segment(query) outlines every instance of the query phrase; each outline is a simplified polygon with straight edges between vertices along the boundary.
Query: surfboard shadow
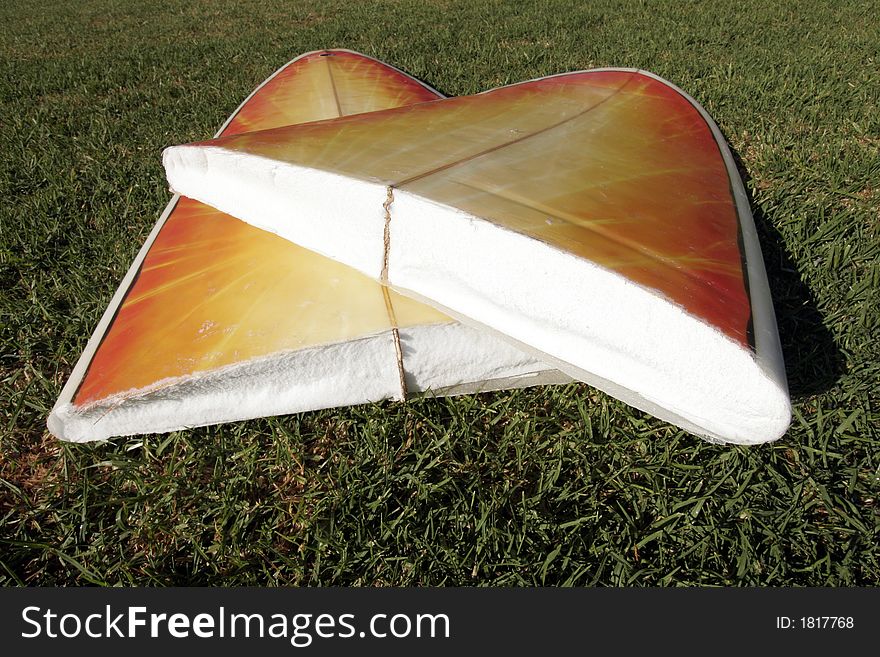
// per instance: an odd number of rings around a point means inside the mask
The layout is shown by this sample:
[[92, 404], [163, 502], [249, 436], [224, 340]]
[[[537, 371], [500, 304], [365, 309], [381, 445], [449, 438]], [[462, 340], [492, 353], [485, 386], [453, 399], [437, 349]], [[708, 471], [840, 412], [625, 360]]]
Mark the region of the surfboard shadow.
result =
[[749, 183], [751, 179], [738, 152], [730, 149], [744, 183], [759, 237], [777, 321], [790, 392], [793, 398], [810, 396], [824, 392], [833, 387], [845, 371], [845, 360], [817, 307], [816, 297], [803, 279], [794, 262], [782, 236], [767, 218], [752, 196]]

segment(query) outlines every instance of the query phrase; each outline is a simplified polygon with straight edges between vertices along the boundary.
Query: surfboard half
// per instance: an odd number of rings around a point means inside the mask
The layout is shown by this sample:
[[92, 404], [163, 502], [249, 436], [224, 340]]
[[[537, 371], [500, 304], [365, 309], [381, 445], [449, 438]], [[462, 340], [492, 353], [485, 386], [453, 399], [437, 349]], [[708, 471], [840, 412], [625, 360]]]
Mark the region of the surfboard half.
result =
[[[61, 439], [83, 441], [154, 432], [401, 397], [414, 393], [451, 394], [571, 380], [566, 376], [491, 335], [463, 325], [432, 308], [402, 296], [355, 271], [191, 199], [174, 196], [120, 286], [47, 421], [50, 431]], [[261, 85], [236, 111], [217, 135], [229, 137], [255, 130], [379, 110], [439, 99], [440, 94], [390, 66], [348, 50], [310, 52], [288, 63]]]
[[299, 126], [287, 127], [166, 149], [164, 160], [171, 187], [310, 249], [332, 257], [472, 325], [493, 331], [573, 376], [710, 440], [756, 444], [781, 437], [790, 422], [790, 405], [774, 315], [754, 224], [742, 184], [722, 134], [702, 107], [677, 87], [647, 72], [628, 69], [600, 69], [544, 78], [479, 94]]

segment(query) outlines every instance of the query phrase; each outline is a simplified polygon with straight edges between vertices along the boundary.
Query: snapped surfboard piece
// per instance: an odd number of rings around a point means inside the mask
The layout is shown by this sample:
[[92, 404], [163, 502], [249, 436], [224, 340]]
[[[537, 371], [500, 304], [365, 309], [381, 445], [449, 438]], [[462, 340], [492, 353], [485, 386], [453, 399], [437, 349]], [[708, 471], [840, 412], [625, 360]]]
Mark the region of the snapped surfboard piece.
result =
[[543, 78], [474, 95], [168, 148], [163, 155], [170, 187], [342, 263], [472, 325], [491, 330], [569, 374], [708, 440], [747, 444], [779, 439], [790, 423], [790, 405], [781, 351], [759, 244], [743, 185], [719, 128], [695, 100], [670, 83], [642, 70], [602, 69]]
[[[395, 293], [355, 271], [191, 199], [175, 195], [122, 282], [48, 419], [49, 430], [60, 439], [79, 441], [153, 432], [400, 397], [421, 392], [442, 395], [570, 381], [569, 377], [491, 335], [463, 325], [432, 308]], [[441, 94], [391, 67], [348, 50], [310, 52], [288, 63], [258, 88], [238, 109], [218, 134], [228, 136], [255, 130], [434, 100]]]

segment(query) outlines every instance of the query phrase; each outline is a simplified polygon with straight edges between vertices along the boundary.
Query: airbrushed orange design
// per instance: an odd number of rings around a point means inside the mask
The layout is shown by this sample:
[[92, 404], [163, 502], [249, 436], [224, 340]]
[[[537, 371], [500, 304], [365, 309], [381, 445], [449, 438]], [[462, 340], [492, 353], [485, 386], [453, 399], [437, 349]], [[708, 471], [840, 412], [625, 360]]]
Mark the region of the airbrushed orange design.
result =
[[[73, 401], [81, 406], [123, 393], [160, 387], [168, 380], [211, 370], [282, 351], [343, 341], [391, 329], [381, 286], [361, 274], [190, 199], [181, 197], [151, 246], [135, 280], [95, 354]], [[437, 99], [438, 95], [390, 67], [354, 53], [331, 51], [330, 57], [312, 53], [290, 64], [255, 93], [222, 132], [225, 136], [243, 131], [337, 117], [342, 113], [374, 110]], [[452, 321], [435, 310], [390, 293], [398, 326]]]
[[726, 166], [710, 129], [695, 107], [675, 89], [652, 77], [632, 71], [591, 71], [546, 78], [475, 95], [317, 123], [218, 139], [207, 143], [399, 187], [534, 237], [596, 263], [660, 293], [747, 348], [750, 307], [740, 252], [738, 217]]
[[311, 53], [291, 63], [266, 83], [235, 116], [220, 134], [229, 135], [403, 106], [438, 99], [438, 95], [408, 76], [384, 64], [355, 53], [337, 50]]

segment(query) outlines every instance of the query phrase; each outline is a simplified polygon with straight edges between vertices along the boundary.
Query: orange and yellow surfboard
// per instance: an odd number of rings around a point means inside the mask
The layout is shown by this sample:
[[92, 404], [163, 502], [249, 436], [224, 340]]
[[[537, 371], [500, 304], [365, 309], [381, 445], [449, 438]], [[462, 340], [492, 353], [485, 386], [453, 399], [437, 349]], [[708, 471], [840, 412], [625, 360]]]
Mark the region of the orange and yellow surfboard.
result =
[[748, 202], [730, 153], [716, 125], [693, 98], [653, 74], [629, 69], [604, 69], [553, 76], [477, 94], [233, 136], [167, 149], [164, 159], [172, 187], [296, 243], [333, 258], [469, 324], [495, 332], [564, 371], [693, 432], [714, 440], [748, 443], [776, 439], [789, 424], [789, 400], [767, 283]]
[[[185, 196], [174, 197], [126, 276], [68, 382], [49, 420], [50, 431], [62, 438], [79, 441], [158, 431], [398, 397], [414, 392], [456, 393], [569, 379], [560, 373], [497, 339], [464, 326], [431, 307], [403, 297], [355, 271]], [[238, 109], [218, 133], [221, 137], [436, 100], [441, 94], [397, 70], [368, 57], [343, 50], [311, 52], [290, 62], [261, 85]]]

